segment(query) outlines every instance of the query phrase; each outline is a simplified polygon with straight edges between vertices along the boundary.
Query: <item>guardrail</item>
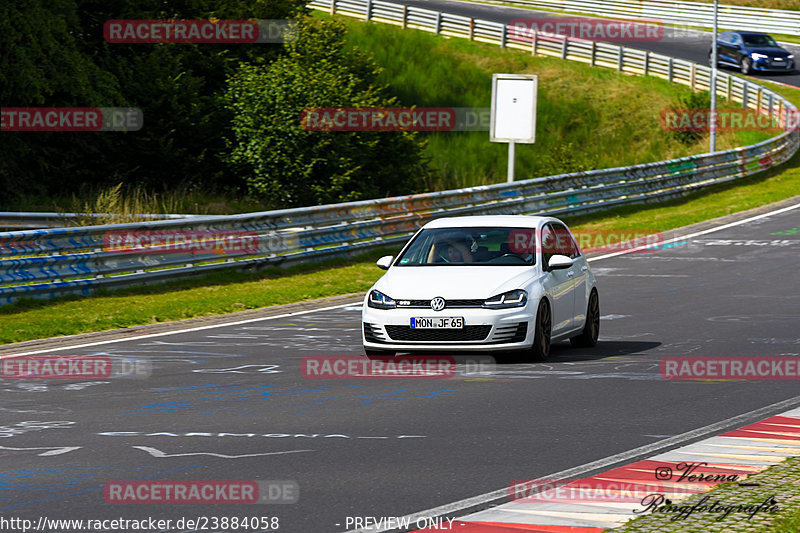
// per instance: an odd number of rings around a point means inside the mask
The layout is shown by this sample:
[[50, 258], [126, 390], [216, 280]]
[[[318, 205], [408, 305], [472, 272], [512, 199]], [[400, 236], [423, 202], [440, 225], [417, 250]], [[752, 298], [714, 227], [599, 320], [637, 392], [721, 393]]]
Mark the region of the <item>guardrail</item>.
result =
[[[0, 229], [9, 230], [18, 230], [62, 227], [74, 225], [72, 222], [78, 219], [93, 218], [101, 219], [110, 216], [107, 214], [101, 214], [93, 213], [89, 214], [75, 213], [41, 212], [0, 212]], [[148, 220], [163, 219], [182, 219], [197, 216], [192, 214], [141, 214], [136, 217]]]
[[[12, 302], [21, 297], [51, 297], [72, 293], [86, 294], [101, 288], [125, 287], [207, 273], [214, 270], [291, 264], [356, 253], [374, 247], [401, 243], [422, 224], [434, 218], [454, 215], [531, 213], [561, 215], [582, 214], [631, 203], [651, 202], [681, 196], [700, 188], [752, 175], [789, 159], [800, 147], [800, 132], [787, 126], [786, 132], [758, 144], [726, 151], [638, 165], [536, 178], [516, 182], [374, 200], [228, 216], [198, 216], [190, 219], [0, 233], [0, 304]], [[527, 39], [510, 34], [506, 25], [375, 0], [314, 0], [312, 7], [372, 20], [383, 21], [457, 37], [463, 37], [615, 69], [627, 73], [657, 76], [698, 89], [709, 87], [709, 67], [663, 56], [608, 44], [534, 35]], [[745, 79], [720, 72], [719, 94], [744, 105], [778, 117], [797, 108], [783, 97]]]
[[[643, 0], [605, 0], [601, 1], [583, 0], [477, 0], [481, 2], [504, 3], [529, 7], [559, 10], [600, 15], [607, 17], [619, 17], [655, 20], [681, 25], [705, 27], [713, 28], [713, 5], [708, 3], [677, 1]], [[729, 5], [720, 5], [718, 12], [719, 27], [730, 29], [771, 32], [789, 35], [800, 35], [800, 12], [796, 11]]]

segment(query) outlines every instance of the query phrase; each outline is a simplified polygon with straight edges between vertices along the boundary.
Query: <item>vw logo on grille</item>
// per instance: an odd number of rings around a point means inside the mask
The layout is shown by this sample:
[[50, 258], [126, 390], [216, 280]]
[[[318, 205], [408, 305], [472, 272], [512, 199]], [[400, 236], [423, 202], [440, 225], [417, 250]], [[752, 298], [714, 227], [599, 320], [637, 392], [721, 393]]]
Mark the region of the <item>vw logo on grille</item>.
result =
[[433, 311], [440, 311], [444, 309], [446, 305], [446, 301], [441, 297], [435, 297], [430, 301], [430, 305]]

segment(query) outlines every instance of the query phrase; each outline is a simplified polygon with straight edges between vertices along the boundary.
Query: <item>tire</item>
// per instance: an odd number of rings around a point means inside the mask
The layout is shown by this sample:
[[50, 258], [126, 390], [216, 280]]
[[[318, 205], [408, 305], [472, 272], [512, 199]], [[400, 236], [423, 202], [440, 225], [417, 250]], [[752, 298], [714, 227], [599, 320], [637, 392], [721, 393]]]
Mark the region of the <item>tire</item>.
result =
[[364, 352], [367, 357], [387, 357], [396, 355], [395, 351], [378, 350], [364, 347]]
[[589, 301], [587, 306], [586, 321], [582, 331], [579, 335], [569, 338], [573, 347], [592, 347], [596, 345], [598, 340], [600, 323], [599, 298], [596, 290], [593, 289], [590, 295]]
[[740, 69], [742, 73], [742, 74], [749, 75], [751, 72], [751, 60], [748, 58], [743, 58], [741, 61], [740, 65]]
[[550, 354], [552, 326], [552, 316], [550, 307], [547, 300], [543, 299], [540, 303], [536, 315], [536, 321], [534, 338], [532, 346], [529, 353], [530, 360], [537, 362], [543, 362], [547, 360]]

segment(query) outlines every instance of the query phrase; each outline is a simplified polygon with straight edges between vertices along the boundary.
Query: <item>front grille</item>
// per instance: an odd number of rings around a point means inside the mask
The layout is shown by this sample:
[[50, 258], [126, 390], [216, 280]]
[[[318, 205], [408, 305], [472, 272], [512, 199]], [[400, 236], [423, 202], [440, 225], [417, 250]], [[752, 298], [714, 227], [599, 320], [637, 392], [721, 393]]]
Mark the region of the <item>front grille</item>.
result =
[[378, 326], [368, 323], [363, 323], [364, 333], [364, 338], [367, 342], [380, 343], [386, 343], [386, 340], [385, 336]]
[[440, 341], [444, 342], [465, 341], [478, 341], [486, 339], [491, 330], [492, 325], [479, 325], [465, 326], [461, 329], [413, 329], [408, 326], [390, 325], [385, 326], [387, 333], [391, 339], [401, 341]]
[[[480, 299], [459, 299], [447, 300], [446, 298], [446, 308], [478, 308], [482, 307], [484, 300]], [[406, 300], [398, 299], [397, 302], [405, 301], [409, 301], [409, 305], [399, 305], [399, 307], [408, 308], [430, 308], [430, 299], [424, 300]]]

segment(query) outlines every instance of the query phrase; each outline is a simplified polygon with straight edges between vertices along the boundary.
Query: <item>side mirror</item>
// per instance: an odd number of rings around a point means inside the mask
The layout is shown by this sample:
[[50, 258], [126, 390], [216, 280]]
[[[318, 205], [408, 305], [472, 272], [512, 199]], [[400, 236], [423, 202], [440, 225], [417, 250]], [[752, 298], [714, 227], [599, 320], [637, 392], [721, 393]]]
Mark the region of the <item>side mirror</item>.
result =
[[393, 260], [393, 256], [382, 256], [376, 263], [378, 267], [384, 270], [388, 270]]
[[552, 255], [548, 263], [548, 267], [550, 270], [565, 269], [570, 267], [574, 264], [574, 260], [564, 255], [557, 254], [557, 255]]

